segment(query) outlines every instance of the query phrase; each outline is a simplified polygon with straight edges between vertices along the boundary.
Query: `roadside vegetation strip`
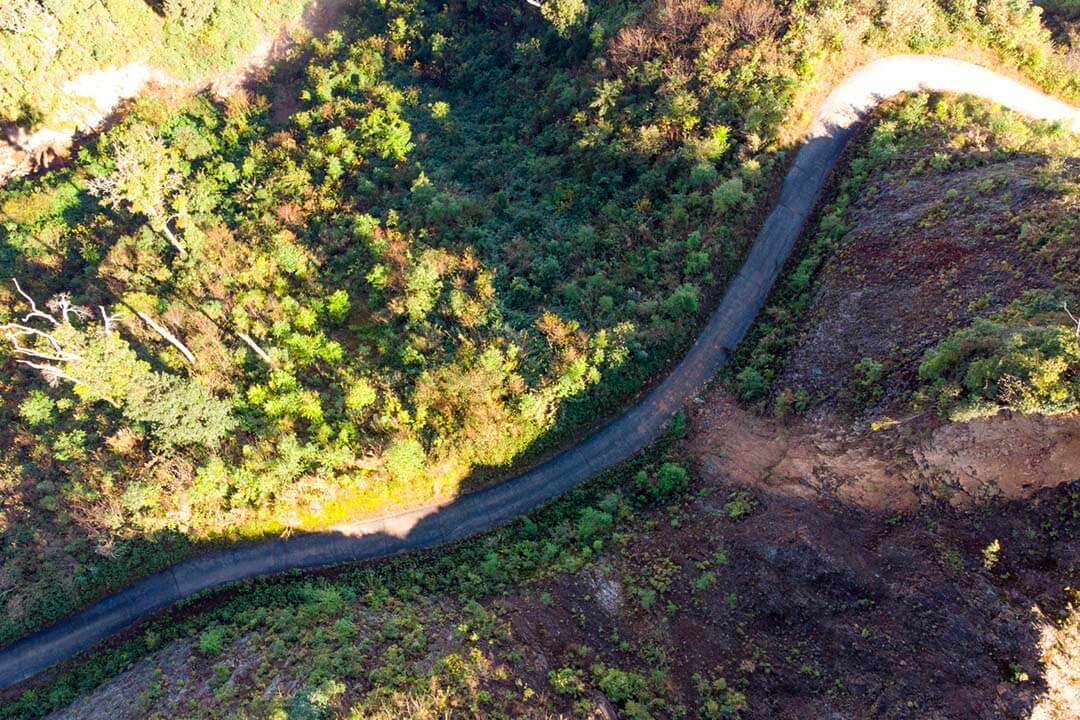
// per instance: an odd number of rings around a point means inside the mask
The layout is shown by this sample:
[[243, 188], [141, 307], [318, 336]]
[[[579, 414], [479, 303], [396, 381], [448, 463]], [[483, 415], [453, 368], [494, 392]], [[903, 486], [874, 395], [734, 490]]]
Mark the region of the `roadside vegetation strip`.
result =
[[976, 65], [938, 57], [901, 55], [871, 63], [844, 80], [827, 98], [784, 181], [778, 201], [765, 222], [741, 268], [689, 352], [670, 375], [634, 407], [583, 442], [517, 478], [447, 503], [396, 516], [344, 526], [333, 532], [314, 533], [237, 548], [192, 559], [144, 579], [100, 601], [68, 619], [20, 641], [0, 652], [0, 689], [6, 689], [90, 647], [149, 614], [195, 594], [236, 581], [287, 571], [375, 559], [441, 545], [496, 527], [543, 504], [593, 476], [628, 459], [655, 440], [673, 415], [714, 376], [752, 324], [817, 202], [828, 175], [868, 111], [884, 99], [904, 92], [927, 91], [961, 92], [981, 97], [1038, 119], [1060, 122], [1080, 133], [1080, 110]]

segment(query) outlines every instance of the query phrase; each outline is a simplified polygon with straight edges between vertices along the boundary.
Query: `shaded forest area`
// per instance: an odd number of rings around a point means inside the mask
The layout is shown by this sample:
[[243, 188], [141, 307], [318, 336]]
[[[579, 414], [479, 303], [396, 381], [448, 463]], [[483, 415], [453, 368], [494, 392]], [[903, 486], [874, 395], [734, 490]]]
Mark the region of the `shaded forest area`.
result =
[[118, 125], [83, 147], [70, 165], [7, 186], [0, 195], [0, 276], [14, 278], [0, 289], [7, 369], [0, 379], [0, 474], [2, 551], [0, 643], [9, 641], [133, 577], [166, 566], [207, 540], [226, 541], [314, 527], [454, 495], [471, 476], [493, 477], [623, 404], [687, 345], [701, 317], [739, 263], [781, 171], [804, 104], [848, 64], [895, 49], [947, 52], [1019, 67], [1032, 80], [1067, 98], [1080, 96], [1080, 79], [1027, 2], [793, 2], [668, 0], [654, 4], [561, 0], [538, 10], [524, 3], [386, 1], [357, 3], [347, 26], [305, 46], [281, 72], [302, 68], [291, 115], [276, 120], [269, 100], [291, 77], [228, 100], [141, 98]]

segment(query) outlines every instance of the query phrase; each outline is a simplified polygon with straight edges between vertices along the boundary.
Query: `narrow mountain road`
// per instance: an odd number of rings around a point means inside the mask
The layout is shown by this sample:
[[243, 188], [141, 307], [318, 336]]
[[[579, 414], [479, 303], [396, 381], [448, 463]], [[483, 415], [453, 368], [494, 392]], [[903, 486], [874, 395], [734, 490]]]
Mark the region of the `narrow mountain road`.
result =
[[642, 450], [659, 436], [668, 420], [714, 376], [749, 329], [814, 209], [828, 175], [868, 111], [887, 98], [907, 91], [967, 92], [1036, 118], [1060, 122], [1080, 133], [1080, 110], [983, 68], [965, 62], [929, 56], [899, 55], [871, 63], [854, 73], [834, 89], [823, 104], [783, 184], [779, 199], [758, 235], [744, 263], [690, 351], [669, 376], [631, 409], [584, 441], [521, 476], [447, 503], [401, 515], [344, 526], [335, 532], [314, 533], [250, 545], [193, 558], [133, 584], [53, 626], [21, 640], [0, 651], [0, 689], [6, 689], [94, 645], [149, 614], [205, 590], [252, 577], [342, 563], [371, 560], [445, 544], [490, 529], [522, 515]]

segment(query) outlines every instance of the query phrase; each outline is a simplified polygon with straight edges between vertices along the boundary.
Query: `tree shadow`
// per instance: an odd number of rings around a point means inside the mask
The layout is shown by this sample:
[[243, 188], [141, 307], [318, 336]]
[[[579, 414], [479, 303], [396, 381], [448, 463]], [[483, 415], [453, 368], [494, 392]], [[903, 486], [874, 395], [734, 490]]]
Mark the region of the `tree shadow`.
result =
[[[245, 578], [375, 559], [447, 544], [510, 521], [643, 450], [660, 435], [669, 419], [715, 375], [752, 324], [817, 203], [830, 172], [859, 126], [832, 126], [803, 146], [769, 207], [773, 207], [742, 266], [684, 358], [633, 407], [566, 451], [554, 443], [565, 436], [566, 427], [555, 428], [540, 437], [533, 446], [556, 448], [540, 456], [530, 470], [504, 482], [459, 497], [442, 506], [388, 518], [356, 523], [339, 532], [306, 534], [256, 543], [196, 557], [142, 580], [51, 627], [0, 651], [0, 686], [23, 681], [44, 668], [89, 647], [122, 628], [180, 600]], [[496, 475], [505, 475], [505, 468], [478, 467], [462, 486], [469, 489], [484, 486]]]
[[[793, 162], [776, 202], [743, 265], [687, 353], [675, 367], [633, 407], [578, 444], [547, 459], [515, 477], [459, 497], [442, 506], [391, 517], [351, 524], [340, 532], [307, 534], [260, 542], [192, 558], [138, 582], [54, 626], [18, 642], [0, 652], [0, 684], [10, 685], [96, 643], [135, 620], [192, 594], [245, 578], [349, 562], [365, 561], [449, 543], [495, 527], [524, 514], [647, 448], [663, 431], [670, 418], [716, 374], [755, 319], [818, 200], [827, 177], [857, 127], [832, 127], [828, 135], [809, 140]], [[490, 477], [491, 467], [476, 470], [473, 477]]]
[[[1047, 690], [1042, 643], [1048, 628], [1064, 609], [1061, 587], [1077, 584], [1080, 529], [1080, 480], [1043, 490], [1023, 500], [994, 501], [959, 511], [941, 503], [902, 517], [841, 502], [825, 490], [813, 495], [719, 482], [721, 492], [687, 497], [689, 513], [682, 528], [634, 536], [628, 550], [639, 540], [669, 548], [715, 536], [728, 554], [717, 588], [738, 589], [738, 608], [733, 608], [719, 589], [701, 594], [679, 589], [671, 599], [680, 610], [671, 621], [673, 649], [693, 650], [674, 661], [673, 678], [692, 697], [693, 658], [727, 658], [735, 664], [748, 639], [768, 657], [782, 657], [798, 646], [803, 662], [750, 676], [746, 689], [749, 717], [803, 717], [844, 708], [860, 717], [911, 718], [1026, 717]], [[188, 597], [202, 598], [193, 611], [228, 594], [226, 586], [238, 579], [364, 563], [443, 546], [520, 516], [519, 497], [504, 485], [459, 498], [435, 510], [356, 524], [338, 531], [294, 536], [193, 558], [142, 580], [57, 625], [0, 651], [0, 698], [13, 701], [26, 688], [48, 685], [49, 674], [26, 683], [26, 679]], [[757, 506], [748, 519], [733, 523], [722, 506], [726, 491], [750, 489]], [[689, 639], [679, 635], [685, 613], [696, 622], [715, 622], [719, 630]], [[633, 624], [647, 621], [628, 609], [618, 620], [633, 638]], [[821, 693], [818, 677], [842, 679], [843, 690]], [[988, 567], [985, 548], [999, 540], [1003, 551]], [[782, 708], [774, 704], [778, 691], [785, 699]], [[545, 522], [541, 513], [532, 512], [534, 522]]]
[[167, 0], [143, 0], [147, 7], [162, 19], [165, 19], [167, 15], [166, 10], [166, 4]]

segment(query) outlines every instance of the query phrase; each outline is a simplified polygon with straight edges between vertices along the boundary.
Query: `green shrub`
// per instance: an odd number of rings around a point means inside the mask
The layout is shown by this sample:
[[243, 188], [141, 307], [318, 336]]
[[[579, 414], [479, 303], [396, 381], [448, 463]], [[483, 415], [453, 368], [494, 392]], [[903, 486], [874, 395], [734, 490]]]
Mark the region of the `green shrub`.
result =
[[55, 402], [49, 396], [42, 391], [36, 389], [31, 391], [18, 407], [19, 416], [32, 428], [36, 428], [50, 425], [54, 418]]
[[155, 443], [159, 449], [167, 451], [180, 447], [196, 446], [213, 450], [238, 425], [229, 403], [216, 397], [198, 381], [159, 373], [149, 375], [129, 393], [124, 406], [124, 414], [133, 421], [146, 423], [151, 426]]
[[583, 25], [588, 16], [588, 9], [585, 0], [545, 0], [541, 6], [540, 11], [544, 18], [549, 22], [559, 35], [566, 36], [570, 34], [572, 30]]
[[692, 587], [695, 591], [700, 592], [712, 587], [716, 583], [717, 577], [714, 572], [709, 571], [703, 573], [692, 581]]
[[364, 378], [359, 378], [350, 385], [345, 396], [345, 405], [348, 410], [354, 413], [360, 413], [375, 403], [377, 396], [377, 392], [368, 379]]
[[744, 694], [729, 686], [725, 678], [721, 677], [706, 677], [699, 673], [695, 673], [692, 678], [695, 688], [699, 695], [699, 715], [704, 720], [729, 720], [740, 717], [740, 711], [746, 706], [746, 698]]
[[384, 455], [387, 471], [393, 480], [406, 485], [413, 482], [423, 474], [425, 463], [425, 452], [420, 443], [412, 439], [407, 439], [393, 442]]
[[670, 499], [685, 489], [688, 483], [689, 474], [685, 468], [673, 463], [664, 463], [657, 473], [656, 486], [656, 494], [659, 499], [664, 500]]
[[587, 543], [610, 532], [614, 519], [610, 513], [591, 507], [585, 507], [580, 511], [576, 525], [577, 534], [580, 540]]
[[121, 504], [129, 513], [138, 514], [145, 510], [156, 508], [162, 491], [157, 485], [143, 482], [132, 482], [125, 489], [121, 497]]
[[578, 670], [568, 667], [564, 667], [550, 672], [548, 676], [549, 682], [556, 693], [576, 697], [583, 695], [585, 691], [585, 685]]
[[219, 625], [212, 625], [202, 632], [199, 638], [198, 648], [201, 653], [206, 656], [216, 656], [223, 650], [226, 633], [226, 627]]
[[675, 321], [683, 321], [696, 317], [700, 306], [700, 289], [695, 285], [687, 283], [677, 288], [664, 303], [664, 312], [666, 316]]
[[728, 495], [723, 507], [726, 515], [733, 520], [740, 520], [750, 515], [756, 507], [756, 502], [751, 494], [746, 491], [735, 491]]
[[288, 708], [288, 720], [323, 720], [330, 717], [334, 701], [345, 692], [346, 688], [344, 684], [335, 680], [327, 680], [316, 687], [301, 688], [291, 699]]
[[748, 366], [738, 373], [736, 380], [736, 391], [739, 397], [744, 400], [755, 400], [764, 396], [769, 391], [769, 384], [761, 373], [756, 367]]
[[1004, 407], [1022, 413], [1056, 414], [1077, 409], [1080, 392], [1077, 382], [1080, 368], [1080, 347], [1073, 327], [1062, 322], [1067, 321], [1060, 294], [1037, 291], [1023, 296], [996, 317], [975, 319], [969, 326], [955, 332], [926, 353], [919, 367], [919, 375], [939, 398], [939, 407], [944, 414], [959, 421], [993, 414]]
[[855, 377], [854, 382], [855, 395], [860, 399], [867, 400], [879, 397], [882, 393], [882, 389], [879, 384], [884, 374], [884, 366], [873, 358], [865, 357], [854, 364]]
[[607, 698], [613, 703], [622, 704], [629, 701], [647, 699], [649, 694], [648, 690], [649, 686], [646, 678], [639, 674], [631, 671], [626, 671], [600, 664], [592, 665], [591, 671], [597, 685]]
[[752, 195], [744, 189], [743, 179], [737, 177], [726, 180], [713, 191], [711, 196], [713, 208], [717, 213], [726, 214], [747, 204], [753, 199]]
[[337, 289], [331, 294], [326, 303], [326, 312], [331, 321], [339, 324], [344, 321], [351, 307], [348, 292], [343, 289]]

